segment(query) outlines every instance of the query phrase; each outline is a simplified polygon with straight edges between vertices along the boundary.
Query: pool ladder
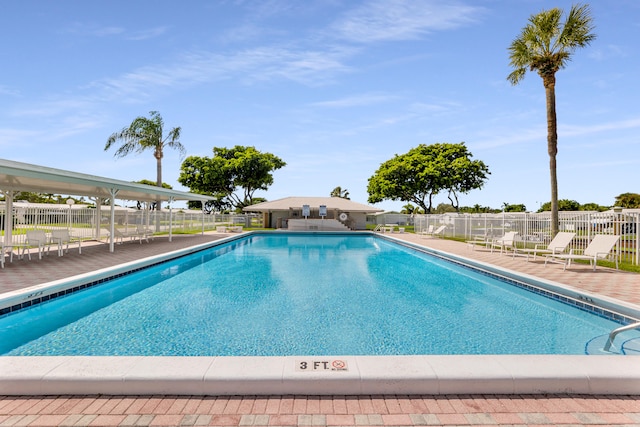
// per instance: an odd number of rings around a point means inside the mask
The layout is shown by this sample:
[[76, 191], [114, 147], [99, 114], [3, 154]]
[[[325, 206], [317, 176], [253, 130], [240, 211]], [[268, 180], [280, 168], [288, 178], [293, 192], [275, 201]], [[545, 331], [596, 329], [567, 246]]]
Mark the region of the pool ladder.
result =
[[609, 335], [607, 342], [604, 347], [604, 351], [610, 351], [610, 349], [616, 336], [620, 333], [629, 330], [635, 329], [640, 327], [640, 322], [635, 323], [620, 327], [611, 331]]

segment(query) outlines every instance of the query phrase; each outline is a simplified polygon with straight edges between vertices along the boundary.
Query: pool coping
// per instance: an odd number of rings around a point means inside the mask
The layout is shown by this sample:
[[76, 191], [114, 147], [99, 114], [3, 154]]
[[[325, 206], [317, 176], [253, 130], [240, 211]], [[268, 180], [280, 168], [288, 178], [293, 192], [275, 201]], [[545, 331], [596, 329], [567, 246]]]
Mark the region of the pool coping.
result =
[[[404, 356], [335, 356], [218, 357], [162, 357], [140, 356], [103, 357], [93, 356], [0, 356], [0, 395], [102, 394], [109, 395], [289, 395], [431, 394], [597, 394], [640, 395], [640, 364], [634, 356], [605, 355], [445, 355]], [[0, 295], [4, 307], [47, 294], [81, 286], [89, 280], [99, 280], [238, 239], [250, 232], [136, 261]], [[473, 266], [503, 276], [526, 279], [536, 286], [610, 308], [632, 318], [639, 318], [640, 307], [610, 298], [579, 291], [568, 286], [500, 268], [488, 264], [390, 237], [382, 236], [398, 243]]]

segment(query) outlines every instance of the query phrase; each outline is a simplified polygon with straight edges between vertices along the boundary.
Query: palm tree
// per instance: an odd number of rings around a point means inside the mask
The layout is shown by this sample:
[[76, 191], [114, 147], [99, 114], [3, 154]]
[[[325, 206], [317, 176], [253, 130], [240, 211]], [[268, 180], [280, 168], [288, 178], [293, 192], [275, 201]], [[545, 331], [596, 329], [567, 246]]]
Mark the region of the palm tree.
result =
[[[140, 153], [148, 149], [152, 149], [157, 162], [157, 176], [156, 185], [162, 188], [162, 159], [164, 155], [163, 151], [165, 147], [176, 149], [180, 152], [181, 156], [185, 156], [186, 150], [179, 140], [181, 131], [181, 127], [173, 127], [165, 137], [163, 134], [163, 129], [164, 123], [159, 111], [150, 111], [150, 118], [139, 116], [128, 126], [119, 131], [112, 134], [108, 139], [104, 149], [106, 152], [112, 145], [121, 140], [123, 143], [114, 154], [117, 157], [123, 157], [134, 151]], [[161, 207], [160, 200], [157, 200], [157, 210]]]
[[548, 152], [550, 159], [550, 168], [552, 227], [552, 236], [558, 233], [558, 198], [556, 165], [557, 145], [557, 125], [555, 97], [556, 72], [565, 67], [575, 49], [589, 45], [597, 36], [592, 33], [593, 27], [590, 9], [588, 5], [573, 5], [564, 22], [560, 23], [564, 11], [558, 8], [547, 10], [531, 16], [528, 23], [522, 30], [521, 34], [514, 40], [509, 48], [510, 54], [510, 65], [514, 68], [507, 78], [514, 86], [524, 78], [528, 68], [531, 72], [536, 70], [542, 79], [545, 90], [547, 117], [547, 136]]
[[347, 189], [343, 189], [339, 186], [332, 190], [330, 197], [337, 197], [346, 199], [350, 199], [348, 190]]

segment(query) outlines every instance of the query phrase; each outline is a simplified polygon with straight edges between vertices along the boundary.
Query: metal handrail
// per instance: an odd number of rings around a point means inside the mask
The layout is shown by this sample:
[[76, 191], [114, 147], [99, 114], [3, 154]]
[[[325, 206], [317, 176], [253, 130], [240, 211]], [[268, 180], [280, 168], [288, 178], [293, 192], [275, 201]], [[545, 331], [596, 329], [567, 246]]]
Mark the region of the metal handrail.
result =
[[628, 330], [635, 329], [640, 327], [640, 322], [636, 322], [638, 323], [635, 323], [620, 327], [611, 331], [607, 342], [604, 347], [604, 351], [610, 351], [610, 349], [616, 336], [620, 333]]

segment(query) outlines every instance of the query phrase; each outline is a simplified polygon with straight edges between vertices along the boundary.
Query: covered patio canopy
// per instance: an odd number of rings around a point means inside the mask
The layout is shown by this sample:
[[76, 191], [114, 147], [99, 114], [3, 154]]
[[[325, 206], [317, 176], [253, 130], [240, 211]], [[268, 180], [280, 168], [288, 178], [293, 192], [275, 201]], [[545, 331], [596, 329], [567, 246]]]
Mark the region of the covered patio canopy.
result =
[[[194, 200], [204, 202], [212, 197], [207, 196], [108, 178], [8, 160], [0, 158], [0, 192], [6, 197], [7, 214], [5, 218], [5, 240], [11, 237], [11, 233], [13, 221], [12, 214], [13, 197], [15, 193], [23, 191], [54, 194], [94, 197], [99, 204], [101, 199], [110, 199], [111, 207], [110, 236], [110, 252], [114, 247], [114, 219], [115, 199], [126, 200], [133, 200], [146, 202], [161, 201], [169, 202]], [[171, 225], [169, 238], [171, 241]]]

